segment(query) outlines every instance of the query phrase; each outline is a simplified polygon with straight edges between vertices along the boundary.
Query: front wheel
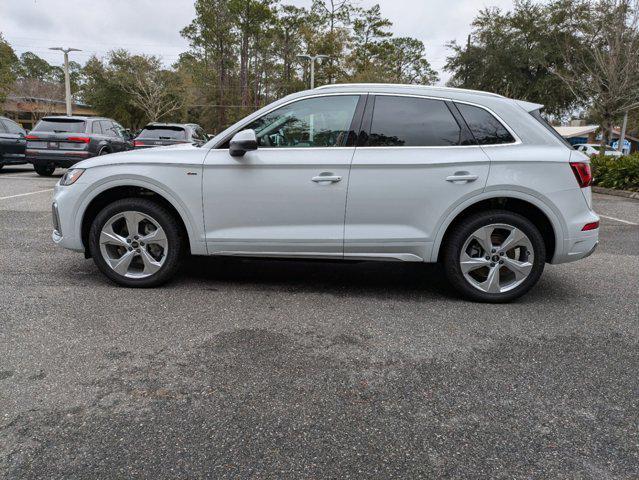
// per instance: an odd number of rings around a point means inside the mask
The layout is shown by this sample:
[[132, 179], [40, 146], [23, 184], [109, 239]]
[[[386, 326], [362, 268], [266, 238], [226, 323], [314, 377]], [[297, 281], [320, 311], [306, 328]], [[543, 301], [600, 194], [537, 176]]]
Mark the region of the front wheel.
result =
[[55, 166], [34, 166], [34, 169], [38, 175], [43, 176], [52, 176], [55, 170]]
[[89, 246], [91, 254], [98, 268], [109, 278], [120, 285], [128, 287], [155, 287], [167, 282], [178, 270], [183, 248], [183, 242], [178, 220], [167, 210], [159, 204], [147, 199], [129, 198], [117, 201], [107, 206], [97, 215], [92, 224], [89, 236]]
[[534, 224], [524, 217], [513, 212], [496, 210], [474, 214], [468, 217], [454, 227], [444, 248], [443, 261], [447, 278], [458, 291], [468, 298], [475, 301], [499, 303], [511, 301], [525, 294], [537, 283], [543, 271], [546, 258], [545, 246], [542, 235]]

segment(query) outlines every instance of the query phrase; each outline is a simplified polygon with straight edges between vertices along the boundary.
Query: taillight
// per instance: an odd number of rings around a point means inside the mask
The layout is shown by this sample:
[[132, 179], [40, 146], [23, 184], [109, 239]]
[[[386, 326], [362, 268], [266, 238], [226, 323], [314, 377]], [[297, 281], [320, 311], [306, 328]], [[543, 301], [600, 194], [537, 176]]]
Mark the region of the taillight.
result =
[[592, 175], [590, 163], [582, 162], [570, 162], [570, 165], [576, 178], [578, 183], [581, 188], [589, 187], [592, 183]]
[[595, 230], [599, 228], [599, 221], [595, 222], [592, 222], [585, 225], [582, 229], [582, 231], [586, 231]]
[[68, 136], [67, 141], [73, 142], [86, 143], [90, 143], [90, 138], [88, 137], [78, 137], [72, 136], [74, 137], [69, 137]]
[[134, 147], [141, 146], [145, 146], [145, 143], [141, 141], [137, 140], [134, 140], [133, 145]]
[[39, 138], [38, 136], [32, 135], [27, 135], [25, 138], [28, 140], [38, 140]]

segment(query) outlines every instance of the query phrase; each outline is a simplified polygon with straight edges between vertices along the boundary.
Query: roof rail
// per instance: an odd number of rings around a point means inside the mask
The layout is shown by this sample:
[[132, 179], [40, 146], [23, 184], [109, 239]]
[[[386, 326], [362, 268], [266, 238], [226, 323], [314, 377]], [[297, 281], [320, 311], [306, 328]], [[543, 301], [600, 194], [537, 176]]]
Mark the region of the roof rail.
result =
[[430, 90], [451, 91], [481, 94], [488, 96], [503, 98], [503, 96], [495, 93], [477, 90], [458, 88], [438, 86], [417, 85], [405, 84], [377, 83], [342, 83], [340, 84], [332, 84], [324, 85], [314, 88], [317, 90], [327, 89], [337, 87], [345, 88], [346, 87], [359, 87], [363, 88], [372, 87], [382, 87], [403, 88], [410, 89], [421, 88]]

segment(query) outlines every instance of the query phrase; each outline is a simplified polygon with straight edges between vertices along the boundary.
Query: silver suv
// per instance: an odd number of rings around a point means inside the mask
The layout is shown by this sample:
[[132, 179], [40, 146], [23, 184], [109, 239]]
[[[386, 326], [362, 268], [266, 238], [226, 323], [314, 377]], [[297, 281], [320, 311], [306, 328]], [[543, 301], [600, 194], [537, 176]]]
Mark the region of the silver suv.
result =
[[186, 145], [129, 152], [80, 162], [62, 178], [54, 194], [54, 242], [92, 257], [101, 271], [118, 284], [131, 287], [150, 287], [164, 283], [178, 270], [181, 254], [402, 261], [407, 262], [441, 262], [452, 285], [470, 299], [502, 303], [519, 297], [536, 284], [546, 263], [557, 264], [581, 259], [591, 254], [597, 245], [599, 220], [591, 205], [589, 158], [571, 148], [540, 116], [541, 105], [509, 99], [490, 93], [424, 86], [352, 84], [327, 86], [290, 95], [250, 115], [213, 138], [201, 148]]

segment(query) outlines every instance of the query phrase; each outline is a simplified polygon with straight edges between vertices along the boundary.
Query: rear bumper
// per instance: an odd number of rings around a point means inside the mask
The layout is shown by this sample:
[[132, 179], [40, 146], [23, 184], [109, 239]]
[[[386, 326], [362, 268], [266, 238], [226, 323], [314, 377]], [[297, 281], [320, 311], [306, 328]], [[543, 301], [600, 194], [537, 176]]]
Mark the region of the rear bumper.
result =
[[53, 166], [67, 168], [83, 160], [94, 156], [90, 151], [71, 151], [63, 150], [59, 151], [43, 150], [27, 150], [26, 155], [26, 160], [36, 166]]

